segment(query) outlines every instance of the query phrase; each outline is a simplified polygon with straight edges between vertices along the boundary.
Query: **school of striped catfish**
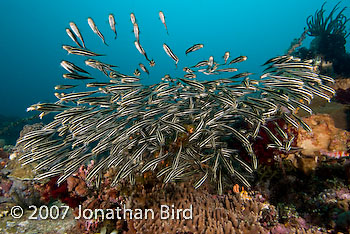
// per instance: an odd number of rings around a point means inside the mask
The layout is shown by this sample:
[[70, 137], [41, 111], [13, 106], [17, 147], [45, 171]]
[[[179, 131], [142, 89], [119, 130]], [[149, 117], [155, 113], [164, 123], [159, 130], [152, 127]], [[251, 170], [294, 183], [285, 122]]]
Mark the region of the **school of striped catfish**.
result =
[[[55, 87], [57, 100], [55, 103], [38, 103], [28, 107], [27, 111], [39, 111], [40, 118], [50, 113], [54, 113], [54, 120], [46, 125], [40, 130], [30, 132], [18, 139], [17, 144], [22, 143], [26, 152], [19, 160], [24, 164], [35, 163], [36, 180], [59, 176], [57, 183], [61, 183], [78, 170], [80, 166], [94, 160], [94, 167], [89, 171], [86, 180], [99, 186], [104, 173], [110, 168], [115, 168], [116, 173], [112, 186], [125, 179], [135, 184], [135, 177], [151, 170], [166, 183], [189, 178], [194, 180], [194, 187], [198, 188], [205, 182], [213, 183], [217, 186], [218, 194], [222, 193], [224, 184], [239, 183], [249, 188], [249, 181], [258, 166], [259, 155], [255, 154], [252, 143], [259, 140], [259, 131], [266, 131], [271, 143], [265, 146], [287, 152], [293, 149], [292, 144], [295, 137], [277, 124], [273, 130], [267, 126], [267, 122], [283, 119], [287, 125], [297, 128], [302, 127], [308, 131], [312, 130], [296, 113], [301, 110], [313, 114], [308, 105], [316, 95], [329, 101], [335, 92], [328, 84], [334, 82], [333, 78], [319, 74], [317, 67], [313, 60], [302, 61], [296, 57], [284, 55], [269, 59], [265, 64], [266, 68], [259, 79], [251, 79], [252, 73], [247, 72], [235, 73], [239, 70], [233, 66], [247, 60], [247, 55], [231, 58], [228, 50], [220, 59], [209, 55], [207, 60], [195, 61], [182, 69], [186, 74], [182, 77], [175, 77], [165, 74], [159, 83], [148, 85], [141, 84], [141, 71], [151, 75], [147, 67], [156, 67], [156, 60], [150, 60], [140, 42], [138, 25], [135, 14], [131, 12], [130, 17], [135, 37], [134, 44], [139, 53], [143, 55], [147, 63], [141, 61], [133, 74], [124, 74], [117, 70], [117, 65], [103, 63], [104, 55], [88, 50], [78, 26], [72, 21], [66, 31], [74, 44], [61, 46], [72, 56], [82, 56], [86, 58], [84, 67], [64, 59], [60, 65], [67, 71], [63, 75], [64, 79], [85, 81], [87, 90], [80, 92], [68, 92], [78, 85], [61, 84]], [[202, 49], [204, 45], [199, 43], [192, 46], [185, 51], [174, 51], [164, 42], [163, 46], [164, 52], [174, 61], [176, 68], [181, 57]], [[107, 45], [105, 37], [90, 16], [87, 21], [92, 31]], [[116, 40], [118, 35], [115, 16], [111, 13], [107, 18]], [[88, 69], [98, 69], [104, 77], [102, 82], [91, 76]], [[160, 10], [159, 17], [168, 34], [168, 29], [164, 13]], [[199, 73], [208, 77], [208, 81], [196, 80]], [[225, 78], [216, 77], [225, 74]]]

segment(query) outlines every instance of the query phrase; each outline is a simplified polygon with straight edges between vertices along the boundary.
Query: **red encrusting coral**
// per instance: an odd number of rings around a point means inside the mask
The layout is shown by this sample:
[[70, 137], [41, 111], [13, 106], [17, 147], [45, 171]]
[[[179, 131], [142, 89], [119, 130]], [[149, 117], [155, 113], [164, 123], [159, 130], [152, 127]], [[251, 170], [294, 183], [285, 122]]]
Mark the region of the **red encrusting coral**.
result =
[[[274, 163], [274, 156], [276, 155], [280, 155], [281, 151], [271, 148], [267, 148], [267, 144], [272, 144], [273, 142], [270, 138], [265, 130], [261, 128], [258, 134], [258, 135], [257, 139], [253, 143], [253, 149], [255, 153], [257, 156], [259, 164], [264, 165], [273, 165]], [[266, 123], [266, 127], [269, 128], [272, 133], [282, 142], [283, 142], [283, 140], [276, 130], [276, 126], [274, 123], [275, 121], [278, 125], [278, 126], [286, 132], [290, 140], [290, 138], [294, 135], [296, 140], [297, 138], [297, 130], [293, 127], [288, 127], [286, 123], [283, 119], [280, 119], [272, 121]], [[294, 141], [291, 146], [294, 147], [296, 146], [296, 142]]]
[[41, 185], [36, 185], [36, 187], [40, 192], [42, 200], [46, 202], [49, 202], [53, 200], [58, 199], [62, 202], [73, 208], [75, 208], [85, 200], [86, 198], [78, 196], [74, 194], [69, 192], [67, 182], [62, 183], [58, 187], [57, 183], [58, 177], [52, 177], [48, 183]]

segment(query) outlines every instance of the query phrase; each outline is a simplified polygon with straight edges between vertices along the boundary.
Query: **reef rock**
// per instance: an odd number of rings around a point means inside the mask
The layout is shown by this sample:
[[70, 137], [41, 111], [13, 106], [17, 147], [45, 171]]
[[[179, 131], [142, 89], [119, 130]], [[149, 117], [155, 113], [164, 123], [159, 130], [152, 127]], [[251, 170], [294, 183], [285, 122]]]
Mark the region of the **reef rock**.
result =
[[350, 78], [338, 77], [340, 78], [335, 79], [335, 83], [331, 86], [336, 90], [339, 89], [349, 89], [350, 87]]
[[307, 118], [304, 118], [304, 121], [314, 130], [310, 133], [301, 128], [298, 130], [297, 147], [304, 149], [300, 152], [306, 156], [313, 156], [321, 151], [329, 152], [342, 151], [347, 151], [349, 147], [350, 133], [344, 130], [335, 127], [334, 121], [329, 115], [325, 114], [321, 114], [317, 115], [313, 115]]

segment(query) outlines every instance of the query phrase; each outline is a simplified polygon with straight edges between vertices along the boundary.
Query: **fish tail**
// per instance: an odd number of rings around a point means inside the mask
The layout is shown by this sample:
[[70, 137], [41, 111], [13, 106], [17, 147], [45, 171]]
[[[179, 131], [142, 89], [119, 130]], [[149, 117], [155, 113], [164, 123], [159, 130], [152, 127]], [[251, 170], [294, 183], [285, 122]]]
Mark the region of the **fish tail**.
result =
[[169, 35], [167, 27], [165, 23], [164, 24], [165, 28], [167, 33], [167, 35]]

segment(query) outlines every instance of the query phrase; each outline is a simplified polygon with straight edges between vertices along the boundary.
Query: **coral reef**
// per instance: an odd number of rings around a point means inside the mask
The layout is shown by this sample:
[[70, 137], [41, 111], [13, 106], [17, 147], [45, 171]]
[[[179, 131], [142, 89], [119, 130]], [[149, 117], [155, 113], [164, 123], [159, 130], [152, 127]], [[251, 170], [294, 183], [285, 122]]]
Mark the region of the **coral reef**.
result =
[[[105, 180], [101, 183], [101, 188], [97, 194], [89, 194], [87, 200], [82, 203], [82, 209], [108, 209], [126, 206], [129, 209], [134, 210], [139, 209], [144, 211], [147, 209], [154, 211], [154, 218], [151, 218], [151, 214], [147, 219], [143, 214], [141, 220], [127, 214], [125, 220], [121, 214], [122, 219], [104, 220], [95, 219], [89, 220], [80, 219], [75, 227], [69, 231], [76, 233], [81, 232], [94, 233], [101, 229], [102, 227], [110, 232], [113, 230], [126, 233], [248, 233], [278, 233], [283, 230], [287, 233], [300, 232], [317, 233], [318, 228], [307, 222], [293, 210], [284, 209], [284, 213], [278, 211], [276, 207], [272, 205], [257, 191], [252, 191], [248, 192], [243, 189], [234, 192], [230, 191], [225, 191], [225, 195], [215, 195], [215, 188], [205, 185], [198, 189], [193, 189], [193, 182], [187, 182], [163, 184], [163, 182], [150, 174], [146, 177], [142, 178], [138, 178], [135, 185], [131, 186], [127, 183], [123, 183], [115, 187], [110, 187], [114, 172], [110, 172], [104, 175]], [[161, 218], [161, 205], [166, 205], [174, 209], [187, 209], [187, 213], [179, 213], [178, 217]], [[78, 209], [74, 212], [77, 216]], [[188, 211], [191, 207], [192, 212]]]
[[41, 205], [40, 196], [38, 192], [34, 189], [34, 184], [33, 177], [34, 179], [33, 166], [29, 165], [24, 166], [16, 160], [9, 160], [10, 154], [14, 147], [5, 147], [9, 150], [3, 151], [5, 156], [1, 160], [0, 175], [1, 179], [0, 186], [0, 203], [16, 204], [25, 207], [35, 204], [36, 205]]
[[[311, 172], [305, 173], [302, 168], [298, 165], [293, 165], [290, 161], [290, 157], [283, 161], [283, 166], [277, 163], [269, 171], [270, 174], [266, 174], [263, 181], [259, 181], [255, 188], [272, 204], [276, 207], [278, 218], [277, 229], [281, 223], [285, 226], [292, 225], [287, 223], [297, 223], [302, 227], [306, 227], [316, 226], [324, 232], [334, 230], [345, 230], [336, 223], [339, 215], [348, 210], [348, 192], [347, 177], [345, 171], [344, 166], [341, 162], [333, 161], [321, 161], [317, 162], [317, 166]], [[261, 168], [261, 173], [266, 173], [266, 168]], [[295, 171], [295, 166], [299, 169]]]
[[[308, 132], [303, 129], [298, 129], [296, 135], [296, 146], [302, 150], [280, 157], [284, 160], [280, 162], [275, 161], [273, 165], [269, 166], [260, 167], [258, 171], [259, 176], [255, 187], [269, 202], [275, 206], [278, 214], [278, 221], [282, 223], [291, 218], [301, 221], [300, 225], [314, 225], [322, 227], [328, 230], [344, 231], [348, 231], [349, 223], [348, 219], [349, 201], [350, 196], [349, 192], [350, 166], [348, 159], [350, 146], [350, 133], [344, 130], [336, 128], [334, 124], [334, 120], [327, 114], [317, 114], [302, 119], [312, 128], [312, 132]], [[285, 226], [281, 226], [277, 224], [275, 229], [285, 233], [289, 233], [284, 230]]]
[[[135, 184], [131, 185], [125, 180], [116, 186], [111, 186], [117, 171], [111, 167], [103, 176], [98, 189], [85, 178], [94, 167], [94, 162], [90, 162], [88, 166], [83, 166], [63, 183], [58, 187], [56, 183], [57, 177], [50, 180], [47, 184], [35, 185], [41, 193], [42, 199], [49, 198], [51, 203], [58, 199], [76, 208], [74, 213], [77, 217], [78, 205], [85, 209], [108, 209], [126, 206], [131, 209], [154, 209], [155, 219], [141, 220], [132, 219], [96, 220], [79, 219], [76, 223], [73, 216], [64, 221], [69, 224], [64, 232], [71, 233], [96, 233], [104, 230], [108, 233], [114, 232], [137, 233], [156, 233], [160, 232], [179, 233], [291, 233], [299, 232], [316, 233], [324, 233], [328, 229], [346, 231], [349, 224], [347, 218], [350, 195], [349, 189], [345, 184], [349, 178], [346, 171], [347, 166], [341, 166], [341, 162], [331, 163], [325, 156], [324, 161], [320, 156], [315, 168], [309, 173], [304, 173], [300, 164], [292, 164], [287, 162], [292, 158], [283, 156], [282, 166], [278, 161], [273, 160], [263, 166], [259, 167], [259, 180], [252, 191], [239, 190], [234, 192], [225, 190], [223, 195], [219, 196], [215, 194], [215, 186], [207, 184], [198, 189], [192, 188], [195, 181], [189, 182], [164, 184], [153, 174], [149, 172], [141, 176], [135, 176]], [[301, 129], [291, 129], [297, 139], [296, 144], [302, 146], [299, 135], [303, 135], [316, 149], [311, 152], [317, 154], [317, 149], [345, 149], [348, 133], [334, 127], [334, 123], [328, 115], [314, 115], [303, 120], [315, 131], [313, 135]], [[192, 203], [193, 211], [193, 219], [165, 220], [159, 219], [160, 204], [183, 208], [188, 208]], [[29, 230], [30, 226], [36, 226], [20, 221], [13, 224], [17, 230]], [[8, 180], [3, 180], [2, 187], [5, 192], [9, 190], [10, 185]], [[327, 142], [319, 138], [320, 133], [328, 132]], [[280, 119], [279, 126], [284, 128], [285, 122]], [[266, 140], [264, 145], [272, 143]], [[262, 129], [259, 134], [266, 134]], [[262, 135], [262, 139], [269, 138]], [[278, 151], [273, 153], [278, 156]], [[39, 230], [43, 227], [35, 227]], [[75, 204], [71, 203], [75, 199]]]
[[[229, 195], [219, 196], [211, 195], [202, 190], [194, 190], [191, 184], [180, 184], [178, 185], [169, 185], [165, 193], [161, 187], [155, 188], [152, 194], [156, 198], [154, 206], [150, 206], [155, 212], [156, 216], [154, 220], [150, 219], [146, 220], [135, 220], [130, 223], [129, 230], [135, 229], [139, 233], [234, 233], [238, 232], [247, 233], [263, 233], [268, 231], [262, 226], [259, 220], [262, 219], [261, 223], [268, 223], [272, 226], [271, 219], [264, 215], [258, 215], [265, 210], [274, 209], [267, 205], [252, 199], [250, 197], [246, 200], [238, 195], [233, 194]], [[174, 204], [174, 207], [184, 209], [193, 206], [193, 219], [178, 219], [180, 220], [173, 219], [161, 220], [159, 216], [160, 210], [158, 201], [162, 204]], [[138, 200], [132, 200], [132, 207], [140, 207]]]
[[[26, 210], [21, 218], [17, 219], [13, 218], [8, 214], [2, 217], [0, 215], [0, 233], [7, 234], [21, 233], [32, 234], [60, 234], [67, 233], [71, 234], [73, 232], [67, 232], [68, 229], [75, 225], [76, 221], [70, 210], [67, 214], [66, 219], [49, 220], [51, 219], [38, 219], [34, 220], [29, 218], [33, 212], [32, 210]], [[6, 211], [9, 211], [13, 205], [13, 204], [6, 208]], [[55, 205], [60, 206], [63, 205], [55, 203]], [[0, 210], [3, 210], [2, 206]]]
[[[22, 155], [29, 151], [23, 149], [23, 144], [19, 144], [14, 147], [7, 147], [7, 151], [3, 163], [3, 167], [1, 171], [2, 183], [2, 194], [4, 201], [13, 203], [21, 205], [24, 207], [35, 204], [42, 204], [40, 201], [40, 196], [38, 192], [34, 188], [35, 181], [33, 181], [35, 174], [33, 169], [33, 165], [22, 165], [18, 160], [18, 155]], [[20, 133], [21, 137], [29, 132], [42, 128], [42, 124], [36, 124], [32, 125], [26, 125]]]
[[[228, 78], [215, 78], [220, 74], [238, 70], [232, 67], [219, 69], [220, 63], [211, 56], [207, 61], [202, 61], [204, 69], [184, 67], [184, 71], [188, 70], [192, 72], [183, 78], [165, 75], [160, 83], [148, 86], [142, 85], [137, 77], [123, 74], [115, 70], [115, 66], [89, 58], [85, 62], [100, 71], [110, 79], [107, 83], [98, 82], [88, 83], [86, 92], [56, 93], [57, 103], [36, 103], [27, 109], [41, 111], [40, 118], [55, 111], [54, 120], [47, 124], [28, 126], [23, 130], [11, 155], [11, 161], [5, 160], [0, 188], [2, 197], [17, 197], [12, 202], [26, 206], [30, 204], [53, 204], [59, 200], [72, 208], [74, 216], [78, 219], [74, 227], [68, 227], [67, 233], [295, 233], [316, 233], [325, 232], [329, 229], [343, 231], [348, 229], [350, 221], [349, 209], [350, 189], [346, 184], [350, 181], [349, 145], [350, 133], [336, 128], [331, 117], [327, 115], [298, 116], [313, 113], [309, 106], [316, 97], [329, 102], [335, 92], [329, 85], [334, 82], [333, 78], [320, 74], [318, 60], [306, 60], [297, 58], [288, 54], [269, 59], [263, 74], [256, 81], [250, 78], [251, 73], [241, 73]], [[348, 20], [343, 15], [344, 8], [333, 20], [338, 4], [325, 20], [323, 5], [321, 9], [308, 19], [308, 28], [290, 49], [289, 54], [300, 46], [307, 33], [315, 37], [311, 49], [326, 60], [331, 60], [334, 51], [321, 50], [327, 43], [341, 50], [347, 34], [344, 27]], [[80, 216], [81, 210], [104, 211], [124, 208], [134, 210], [152, 210], [155, 218], [133, 218], [123, 209], [122, 218], [113, 216], [110, 220], [101, 214], [87, 218]], [[73, 79], [91, 79], [86, 71], [65, 60], [63, 67], [69, 72], [62, 77]], [[84, 49], [66, 45], [62, 47], [72, 54], [83, 56], [97, 56], [101, 55]], [[161, 218], [162, 205], [182, 210], [173, 217]], [[209, 81], [195, 80], [195, 73], [209, 75], [213, 78]], [[165, 51], [177, 64], [179, 60], [165, 43]], [[245, 61], [247, 57], [242, 55], [229, 64]], [[135, 45], [144, 56], [148, 59], [138, 40]]]
[[[141, 84], [138, 71], [135, 76], [123, 74], [113, 65], [89, 58], [84, 63], [91, 68], [96, 69], [109, 78], [109, 82], [94, 82], [85, 84], [88, 91], [80, 92], [55, 92], [58, 101], [54, 103], [38, 103], [28, 107], [27, 111], [40, 111], [40, 118], [50, 113], [55, 113], [54, 120], [38, 130], [32, 131], [19, 138], [16, 144], [24, 144], [24, 148], [31, 150], [20, 157], [24, 165], [35, 164], [35, 170], [40, 172], [35, 178], [39, 180], [50, 177], [59, 176], [57, 183], [60, 184], [79, 170], [81, 166], [92, 160], [96, 163], [86, 176], [86, 183], [94, 183], [98, 186], [103, 174], [112, 166], [118, 171], [112, 183], [113, 187], [127, 177], [132, 185], [136, 177], [150, 170], [163, 178], [164, 183], [188, 179], [199, 174], [200, 176], [194, 185], [196, 189], [206, 182], [216, 184], [218, 194], [222, 194], [226, 186], [231, 186], [234, 181], [249, 188], [259, 161], [254, 151], [263, 151], [260, 149], [253, 149], [253, 142], [261, 141], [258, 137], [269, 138], [268, 148], [289, 151], [293, 148], [294, 135], [286, 133], [280, 126], [272, 124], [281, 119], [297, 128], [302, 127], [309, 130], [308, 126], [297, 114], [299, 108], [311, 114], [312, 111], [308, 106], [313, 98], [317, 96], [329, 102], [335, 91], [327, 85], [334, 82], [333, 78], [318, 74], [318, 65], [312, 60], [305, 61], [290, 55], [282, 55], [270, 59], [265, 63], [267, 67], [259, 79], [250, 79], [252, 73], [246, 72], [219, 79], [218, 75], [236, 72], [237, 68], [227, 66], [245, 61], [248, 57], [240, 56], [227, 63], [228, 56], [224, 61], [214, 60], [213, 56], [190, 67], [184, 67], [183, 71], [188, 73], [182, 77], [165, 74], [161, 82], [148, 86]], [[87, 80], [94, 79], [89, 72], [70, 62], [63, 60], [61, 66], [69, 73], [63, 74], [64, 78], [76, 80]], [[103, 55], [84, 49], [63, 44], [62, 48], [70, 54], [87, 57]], [[167, 44], [163, 44], [164, 51], [178, 64], [179, 59]], [[136, 47], [150, 63], [151, 68], [155, 65], [154, 60], [150, 61], [142, 47], [137, 35]], [[186, 50], [185, 54], [203, 48], [203, 44], [198, 44]], [[58, 90], [76, 87], [71, 85], [57, 85]], [[211, 76], [209, 81], [197, 80], [197, 76]], [[72, 21], [69, 25], [75, 33], [79, 30]], [[301, 44], [308, 30], [305, 30], [297, 44]], [[140, 67], [148, 74], [146, 67], [140, 63]], [[89, 18], [91, 26], [94, 20]], [[67, 29], [68, 35], [73, 34]], [[277, 130], [278, 136], [273, 135]]]

